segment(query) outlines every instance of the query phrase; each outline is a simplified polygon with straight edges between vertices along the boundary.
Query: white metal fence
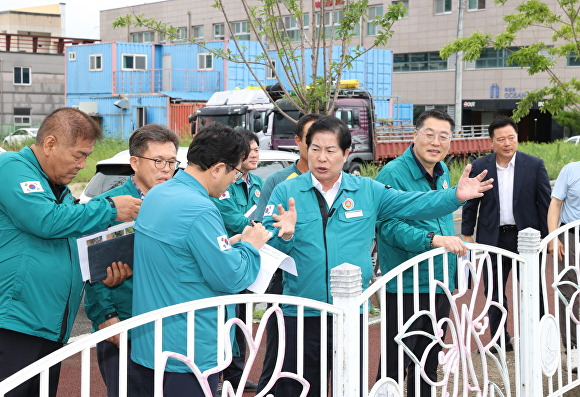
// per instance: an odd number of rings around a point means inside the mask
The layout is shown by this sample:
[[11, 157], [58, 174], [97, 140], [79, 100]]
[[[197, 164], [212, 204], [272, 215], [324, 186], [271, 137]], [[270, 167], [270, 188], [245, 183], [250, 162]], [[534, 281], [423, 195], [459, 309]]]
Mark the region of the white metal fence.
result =
[[[331, 288], [334, 301], [333, 305], [297, 298], [268, 295], [238, 295], [194, 301], [150, 312], [109, 327], [68, 345], [33, 364], [0, 383], [0, 397], [26, 380], [40, 374], [42, 395], [48, 395], [48, 369], [53, 365], [81, 352], [81, 396], [91, 396], [90, 364], [95, 358], [91, 353], [91, 346], [116, 334], [121, 334], [120, 357], [120, 395], [125, 395], [127, 387], [127, 335], [129, 329], [151, 322], [155, 322], [155, 394], [161, 396], [163, 369], [168, 358], [179, 359], [187, 363], [203, 385], [207, 377], [225, 368], [231, 359], [230, 328], [234, 323], [241, 324], [245, 332], [250, 352], [240, 385], [244, 384], [255, 361], [268, 316], [277, 316], [278, 325], [282, 325], [283, 319], [279, 305], [283, 303], [297, 305], [298, 319], [298, 368], [296, 374], [282, 373], [281, 368], [285, 335], [281, 330], [278, 360], [271, 384], [279, 377], [294, 378], [304, 385], [301, 396], [306, 396], [309, 387], [304, 377], [302, 333], [310, 331], [304, 327], [303, 315], [306, 308], [321, 310], [321, 346], [326, 346], [326, 316], [332, 316], [334, 333], [333, 346], [332, 378], [329, 383], [322, 382], [320, 395], [341, 397], [366, 396], [405, 396], [406, 391], [403, 353], [411, 353], [406, 338], [419, 336], [430, 338], [430, 343], [424, 354], [410, 355], [416, 373], [415, 386], [423, 379], [430, 385], [432, 396], [559, 396], [580, 386], [580, 380], [571, 368], [571, 355], [573, 351], [572, 335], [580, 336], [578, 314], [570, 315], [572, 306], [580, 290], [577, 283], [561, 280], [565, 270], [579, 271], [578, 249], [574, 257], [564, 256], [565, 269], [559, 272], [556, 259], [546, 254], [548, 242], [559, 236], [567, 248], [572, 244], [579, 248], [579, 221], [562, 227], [540, 242], [539, 232], [529, 229], [519, 232], [519, 255], [489, 246], [470, 244], [470, 259], [458, 261], [457, 279], [459, 288], [451, 292], [446, 286], [453, 275], [447, 271], [443, 281], [434, 281], [434, 260], [441, 256], [444, 269], [448, 267], [446, 250], [442, 249], [431, 250], [406, 262], [379, 279], [361, 294], [360, 268], [345, 263], [331, 271]], [[215, 328], [218, 338], [217, 367], [199, 373], [194, 365], [194, 319], [196, 311], [210, 307], [218, 307], [218, 318], [225, 318], [225, 305], [245, 302], [247, 318], [218, 323]], [[407, 322], [399, 312], [396, 323], [386, 321], [389, 315], [386, 303], [386, 284], [392, 280], [397, 284], [396, 303], [402, 306], [402, 274], [406, 269], [413, 274], [414, 285], [418, 283], [420, 266], [427, 266], [430, 281], [429, 309], [419, 310], [419, 293], [413, 293], [414, 311]], [[513, 267], [506, 288], [509, 312], [502, 308], [502, 302], [495, 303], [483, 293], [483, 276], [489, 269], [490, 253], [510, 259]], [[164, 352], [162, 347], [163, 319], [182, 313], [186, 313], [188, 328], [186, 354]], [[506, 352], [503, 331], [490, 336], [488, 313], [490, 306], [498, 307], [514, 341], [514, 352]], [[388, 327], [396, 327], [398, 348], [397, 376], [386, 378], [387, 369], [386, 332]], [[438, 355], [439, 368], [436, 380], [429, 380], [422, 368], [427, 355], [436, 344], [444, 348]], [[260, 302], [274, 303], [273, 307], [267, 311], [256, 331], [243, 325], [252, 323], [253, 305]], [[450, 305], [449, 315], [438, 319], [434, 310], [435, 290], [438, 286], [438, 293], [447, 295]], [[414, 332], [408, 326], [420, 317], [432, 325], [432, 334]], [[566, 302], [564, 339], [559, 335], [559, 302]], [[226, 383], [221, 396], [242, 396], [243, 386], [235, 391]], [[325, 378], [329, 364], [321, 353], [321, 377]], [[565, 298], [561, 285], [571, 286], [575, 292]], [[540, 320], [539, 303], [543, 298], [547, 314]], [[379, 327], [379, 337], [371, 337], [373, 327]], [[447, 326], [445, 339], [440, 331]], [[359, 342], [362, 338], [362, 353]]]

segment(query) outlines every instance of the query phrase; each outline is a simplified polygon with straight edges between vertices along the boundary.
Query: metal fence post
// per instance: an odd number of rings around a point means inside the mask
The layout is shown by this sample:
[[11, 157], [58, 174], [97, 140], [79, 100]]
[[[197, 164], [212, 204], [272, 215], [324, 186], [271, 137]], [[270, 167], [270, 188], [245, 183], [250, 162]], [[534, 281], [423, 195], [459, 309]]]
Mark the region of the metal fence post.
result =
[[527, 228], [518, 232], [518, 252], [526, 260], [519, 270], [521, 307], [520, 324], [520, 391], [520, 396], [530, 397], [543, 395], [542, 386], [541, 352], [540, 345], [540, 320], [539, 311], [541, 295], [540, 286], [540, 263], [539, 258], [540, 232], [531, 228]]
[[351, 397], [360, 395], [360, 359], [361, 355], [360, 348], [360, 308], [357, 302], [357, 298], [362, 292], [362, 275], [360, 267], [344, 263], [331, 270], [331, 293], [333, 297], [333, 305], [341, 309], [343, 313], [342, 318], [334, 317], [333, 326], [335, 347], [332, 372], [333, 376], [333, 389], [335, 397]]

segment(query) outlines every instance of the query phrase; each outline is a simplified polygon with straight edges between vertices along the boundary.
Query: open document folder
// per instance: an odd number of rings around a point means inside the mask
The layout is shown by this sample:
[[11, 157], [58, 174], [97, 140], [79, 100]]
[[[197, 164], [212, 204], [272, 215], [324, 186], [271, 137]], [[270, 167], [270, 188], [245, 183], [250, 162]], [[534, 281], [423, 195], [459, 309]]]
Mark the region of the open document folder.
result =
[[127, 264], [132, 268], [133, 264], [134, 236], [132, 229], [134, 222], [126, 222], [96, 233], [82, 237], [77, 240], [77, 245], [82, 276], [84, 281], [96, 282], [107, 278], [106, 269], [114, 262], [120, 261]]
[[266, 244], [259, 250], [261, 261], [260, 269], [256, 280], [247, 289], [256, 293], [265, 293], [272, 277], [278, 268], [279, 268], [297, 277], [296, 265], [294, 259], [274, 248]]

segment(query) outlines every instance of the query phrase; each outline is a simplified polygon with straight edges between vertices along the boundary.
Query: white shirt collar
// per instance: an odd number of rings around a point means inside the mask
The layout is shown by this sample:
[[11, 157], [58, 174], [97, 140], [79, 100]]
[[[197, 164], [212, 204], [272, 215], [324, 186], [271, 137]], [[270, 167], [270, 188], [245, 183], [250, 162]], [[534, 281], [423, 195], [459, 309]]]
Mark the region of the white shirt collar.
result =
[[500, 166], [497, 162], [497, 159], [496, 162], [496, 168], [498, 168], [500, 170], [504, 170], [511, 167], [511, 168], [515, 168], [515, 159], [517, 152], [515, 152], [508, 164], [507, 168], [506, 166], [505, 168]]
[[326, 201], [329, 208], [333, 206], [332, 205], [340, 188], [343, 173], [341, 172], [338, 178], [334, 183], [332, 188], [325, 192], [323, 190], [322, 184], [318, 181], [312, 173], [311, 174], [312, 183], [315, 188], [322, 194]]

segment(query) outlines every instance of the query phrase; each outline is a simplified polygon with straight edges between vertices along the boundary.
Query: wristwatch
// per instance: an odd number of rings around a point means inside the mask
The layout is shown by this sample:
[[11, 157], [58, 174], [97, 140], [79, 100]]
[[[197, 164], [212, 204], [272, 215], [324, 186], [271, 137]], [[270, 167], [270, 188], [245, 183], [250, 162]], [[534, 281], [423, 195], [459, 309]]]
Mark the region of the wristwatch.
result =
[[109, 313], [104, 316], [106, 321], [111, 319], [119, 316], [117, 312], [115, 311], [110, 313]]
[[435, 235], [435, 233], [433, 232], [429, 232], [427, 235], [427, 237], [430, 241], [430, 248], [434, 248], [433, 242]]
[[114, 200], [110, 197], [108, 197], [104, 198], [108, 201], [111, 207], [111, 208], [115, 209], [116, 207]]

